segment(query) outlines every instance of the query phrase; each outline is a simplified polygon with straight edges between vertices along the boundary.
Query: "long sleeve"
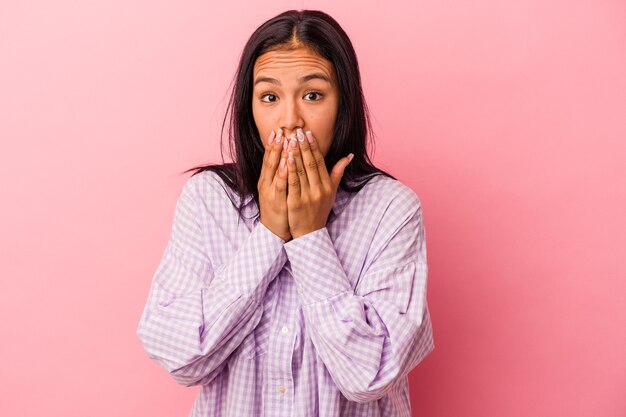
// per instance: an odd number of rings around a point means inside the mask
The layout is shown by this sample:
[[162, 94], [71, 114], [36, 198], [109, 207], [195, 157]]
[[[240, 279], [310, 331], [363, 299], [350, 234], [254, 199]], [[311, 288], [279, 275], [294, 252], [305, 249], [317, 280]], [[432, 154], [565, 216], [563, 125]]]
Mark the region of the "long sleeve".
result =
[[[222, 228], [206, 210], [206, 202], [199, 197], [198, 185], [192, 176], [184, 186], [176, 204], [171, 234], [162, 258], [154, 275], [147, 302], [137, 329], [137, 333], [150, 357], [169, 372], [178, 383], [188, 386], [209, 382], [221, 371], [228, 357], [254, 329], [261, 319], [263, 298], [268, 285], [280, 271], [287, 259], [284, 249], [284, 241], [259, 222], [254, 227], [233, 256], [217, 268], [213, 267], [207, 248], [226, 241]], [[209, 189], [211, 193], [223, 192], [220, 186]]]
[[401, 192], [394, 197], [377, 227], [374, 240], [366, 244], [371, 246], [368, 256], [373, 256], [366, 263], [353, 290], [326, 227], [305, 235], [286, 243], [285, 247], [300, 295], [300, 301], [312, 341], [319, 356], [342, 394], [349, 400], [363, 403], [380, 399], [391, 389], [398, 378], [403, 377], [423, 359], [434, 347], [430, 318], [426, 300], [427, 269], [425, 235], [420, 201], [414, 192]]

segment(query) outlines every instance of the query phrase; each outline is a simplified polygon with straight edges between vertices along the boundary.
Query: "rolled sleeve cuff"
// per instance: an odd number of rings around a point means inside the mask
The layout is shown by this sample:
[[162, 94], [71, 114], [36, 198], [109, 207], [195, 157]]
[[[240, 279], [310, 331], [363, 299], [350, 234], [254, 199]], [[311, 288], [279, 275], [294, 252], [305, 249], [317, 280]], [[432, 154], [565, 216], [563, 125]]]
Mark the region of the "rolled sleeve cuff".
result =
[[340, 262], [333, 243], [326, 227], [324, 227], [283, 244], [290, 263], [294, 279], [298, 288], [301, 304], [305, 305], [325, 300], [347, 291], [352, 291], [351, 285]]
[[240, 248], [233, 262], [229, 264], [223, 276], [229, 277], [230, 284], [234, 286], [242, 295], [247, 296], [254, 294], [260, 297], [269, 283], [280, 271], [287, 260], [287, 256], [283, 248], [285, 241], [271, 231], [259, 221], [247, 240]]

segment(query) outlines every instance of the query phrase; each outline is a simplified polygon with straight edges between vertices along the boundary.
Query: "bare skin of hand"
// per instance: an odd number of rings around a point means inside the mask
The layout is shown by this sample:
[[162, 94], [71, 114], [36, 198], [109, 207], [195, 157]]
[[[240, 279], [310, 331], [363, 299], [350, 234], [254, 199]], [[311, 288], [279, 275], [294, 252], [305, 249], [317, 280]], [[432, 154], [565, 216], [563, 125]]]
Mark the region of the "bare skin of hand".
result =
[[287, 194], [287, 169], [279, 169], [281, 156], [287, 158], [287, 151], [283, 149], [287, 138], [283, 137], [281, 128], [277, 133], [272, 131], [268, 139], [264, 142], [265, 150], [263, 162], [261, 171], [257, 185], [259, 196], [259, 200], [260, 222], [273, 233], [286, 241], [292, 240], [288, 221]]
[[311, 132], [307, 131], [305, 139], [305, 133], [298, 129], [297, 136], [292, 134], [289, 142], [288, 149], [287, 169], [288, 174], [287, 217], [290, 234], [294, 239], [325, 227], [331, 209], [334, 203], [338, 186], [347, 166], [353, 158], [353, 154], [340, 159], [335, 165], [329, 174], [326, 168], [324, 157], [319, 150], [317, 142]]

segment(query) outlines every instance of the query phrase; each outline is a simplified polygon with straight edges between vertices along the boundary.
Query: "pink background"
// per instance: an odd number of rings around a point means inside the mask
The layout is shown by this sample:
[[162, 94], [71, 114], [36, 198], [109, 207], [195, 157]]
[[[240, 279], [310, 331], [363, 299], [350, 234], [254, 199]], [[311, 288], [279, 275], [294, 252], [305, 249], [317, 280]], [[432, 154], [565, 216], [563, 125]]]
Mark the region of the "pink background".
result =
[[177, 173], [198, 163], [220, 161], [218, 134], [230, 82], [243, 45], [257, 25], [287, 8], [320, 8], [335, 17], [351, 36], [360, 60], [364, 85], [379, 140], [373, 160], [412, 187], [423, 201], [429, 256], [429, 295], [436, 349], [410, 376], [414, 416], [521, 416], [616, 417], [626, 415], [626, 114], [626, 4], [622, 1], [520, 0], [445, 2], [438, 1], [364, 2], [308, 1], [224, 2], [219, 7], [202, 1], [5, 1], [0, 7], [0, 189], [0, 268], [0, 416], [185, 416], [198, 389], [179, 386], [145, 354], [135, 332], [153, 275], [169, 235], [175, 202], [186, 176]]

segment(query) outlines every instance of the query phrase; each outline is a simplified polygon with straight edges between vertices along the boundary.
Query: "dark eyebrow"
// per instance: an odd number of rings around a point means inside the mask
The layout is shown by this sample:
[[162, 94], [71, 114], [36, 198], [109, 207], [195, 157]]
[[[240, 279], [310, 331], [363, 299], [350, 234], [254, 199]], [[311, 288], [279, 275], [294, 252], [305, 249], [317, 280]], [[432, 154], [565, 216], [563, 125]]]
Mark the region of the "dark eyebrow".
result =
[[313, 73], [299, 78], [299, 81], [301, 84], [313, 79], [318, 79], [331, 83], [330, 79], [325, 75], [321, 73]]
[[[319, 79], [331, 83], [330, 79], [325, 75], [321, 73], [314, 73], [299, 78], [298, 80], [300, 84], [302, 84], [313, 79]], [[266, 77], [262, 76], [257, 78], [254, 83], [255, 85], [261, 82], [266, 82], [280, 86], [282, 84], [278, 80], [270, 77]]]
[[279, 81], [273, 78], [267, 77], [259, 77], [255, 80], [254, 85], [257, 86], [255, 85], [262, 82], [266, 82], [281, 86], [280, 85], [282, 84]]

